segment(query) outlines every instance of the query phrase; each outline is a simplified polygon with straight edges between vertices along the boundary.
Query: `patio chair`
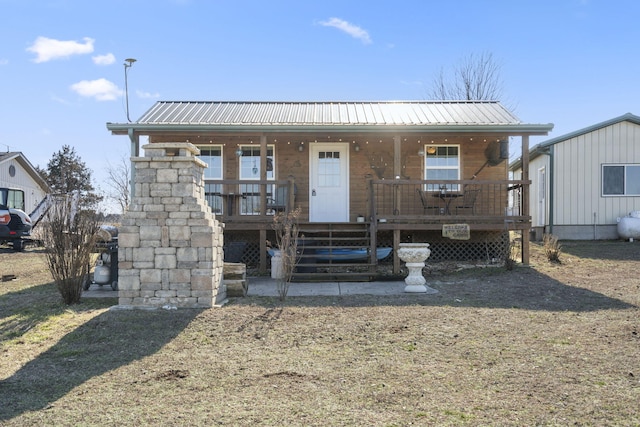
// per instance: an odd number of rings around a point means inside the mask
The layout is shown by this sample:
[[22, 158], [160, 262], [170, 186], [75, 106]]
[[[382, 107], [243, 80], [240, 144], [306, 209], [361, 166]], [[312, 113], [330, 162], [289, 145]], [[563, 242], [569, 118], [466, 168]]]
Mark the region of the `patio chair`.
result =
[[[267, 198], [267, 210], [276, 212], [280, 212], [285, 211], [287, 207], [288, 197], [288, 186], [279, 186], [275, 189], [273, 198]], [[297, 192], [297, 187], [294, 183], [294, 199]]]
[[438, 198], [434, 198], [429, 192], [424, 191], [420, 189], [415, 189], [419, 195], [421, 202], [423, 206], [423, 213], [426, 214], [430, 213], [433, 214], [440, 214], [441, 207], [436, 203], [440, 200]]
[[472, 214], [476, 214], [475, 206], [480, 189], [465, 189], [463, 195], [460, 199], [460, 201], [455, 207], [457, 215], [460, 209], [466, 209], [470, 210]]

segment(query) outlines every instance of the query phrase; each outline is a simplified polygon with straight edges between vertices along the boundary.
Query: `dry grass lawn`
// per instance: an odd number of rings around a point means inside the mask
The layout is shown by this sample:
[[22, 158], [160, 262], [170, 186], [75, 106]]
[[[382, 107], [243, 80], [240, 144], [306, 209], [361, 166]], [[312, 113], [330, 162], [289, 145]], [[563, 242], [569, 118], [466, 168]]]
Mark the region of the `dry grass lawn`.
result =
[[640, 243], [616, 242], [564, 242], [560, 265], [547, 262], [539, 245], [531, 244], [532, 267], [478, 269], [428, 276], [429, 284], [441, 292], [434, 295], [311, 297], [289, 298], [283, 303], [271, 298], [237, 298], [221, 309], [164, 311], [108, 310], [117, 300], [84, 298], [80, 305], [64, 307], [47, 271], [41, 253], [33, 249], [18, 254], [0, 248], [0, 275], [16, 274], [17, 280], [0, 282], [0, 424], [10, 426], [41, 425], [221, 425], [364, 426], [451, 425], [640, 426]]

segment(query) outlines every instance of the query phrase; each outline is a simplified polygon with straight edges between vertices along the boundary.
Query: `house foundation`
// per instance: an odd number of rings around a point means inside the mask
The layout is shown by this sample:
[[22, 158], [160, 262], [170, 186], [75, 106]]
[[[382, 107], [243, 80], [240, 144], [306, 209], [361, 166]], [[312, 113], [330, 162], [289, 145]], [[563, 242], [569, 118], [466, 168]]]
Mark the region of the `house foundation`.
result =
[[191, 143], [162, 143], [144, 145], [145, 156], [132, 158], [135, 180], [135, 195], [119, 229], [119, 305], [123, 308], [204, 308], [223, 304], [226, 300], [226, 290], [222, 281], [223, 273], [223, 225], [215, 218], [204, 197], [204, 169], [207, 165], [197, 157], [199, 150]]

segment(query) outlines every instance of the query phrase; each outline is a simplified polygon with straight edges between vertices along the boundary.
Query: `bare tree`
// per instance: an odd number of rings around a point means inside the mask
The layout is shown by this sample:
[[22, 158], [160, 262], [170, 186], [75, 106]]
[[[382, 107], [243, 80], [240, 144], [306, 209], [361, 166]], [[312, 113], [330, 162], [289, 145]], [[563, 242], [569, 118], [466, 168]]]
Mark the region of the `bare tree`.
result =
[[127, 212], [130, 202], [130, 176], [131, 166], [129, 160], [126, 156], [122, 156], [119, 163], [112, 165], [107, 161], [108, 168], [106, 169], [108, 177], [107, 185], [109, 187], [106, 192], [106, 196], [117, 203], [120, 207], [123, 214]]
[[90, 211], [76, 212], [70, 197], [58, 197], [49, 209], [43, 222], [43, 242], [48, 266], [51, 274], [64, 301], [68, 305], [79, 303], [83, 287], [88, 278], [88, 268], [96, 242], [100, 225], [94, 213]]
[[471, 54], [463, 59], [459, 65], [455, 67], [452, 74], [445, 73], [444, 69], [441, 69], [439, 74], [434, 78], [433, 85], [429, 93], [430, 99], [445, 100], [499, 100], [502, 95], [502, 81], [500, 75], [500, 66], [495, 60], [491, 53], [486, 52], [478, 55]]
[[276, 236], [276, 242], [280, 253], [282, 265], [282, 277], [277, 280], [277, 287], [279, 298], [282, 302], [286, 298], [295, 267], [298, 261], [298, 253], [297, 249], [299, 233], [298, 219], [301, 211], [299, 206], [294, 211], [278, 213], [274, 216], [273, 222], [273, 226]]

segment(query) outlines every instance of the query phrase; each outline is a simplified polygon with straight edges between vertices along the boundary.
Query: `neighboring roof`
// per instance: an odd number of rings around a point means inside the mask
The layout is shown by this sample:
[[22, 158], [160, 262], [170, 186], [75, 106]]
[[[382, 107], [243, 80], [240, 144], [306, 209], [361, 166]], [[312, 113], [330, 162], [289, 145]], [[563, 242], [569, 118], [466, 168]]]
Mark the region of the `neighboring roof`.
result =
[[159, 101], [134, 123], [107, 123], [107, 128], [115, 134], [125, 134], [132, 130], [139, 133], [154, 131], [177, 131], [282, 132], [332, 131], [337, 132], [395, 131], [412, 132], [497, 132], [517, 134], [546, 134], [553, 128], [553, 124], [524, 124], [497, 101], [398, 101], [364, 102], [184, 102]]
[[[637, 116], [631, 113], [624, 114], [624, 115], [608, 120], [574, 131], [540, 143], [529, 150], [529, 156], [531, 161], [541, 155], [549, 152], [549, 147], [558, 143], [610, 126], [626, 121], [639, 125], [640, 125], [640, 116]], [[510, 164], [510, 170], [516, 170], [521, 168], [521, 157]]]
[[50, 192], [50, 187], [36, 169], [21, 152], [6, 152], [4, 153], [0, 153], [0, 164], [15, 159], [22, 167], [36, 182], [45, 192]]

